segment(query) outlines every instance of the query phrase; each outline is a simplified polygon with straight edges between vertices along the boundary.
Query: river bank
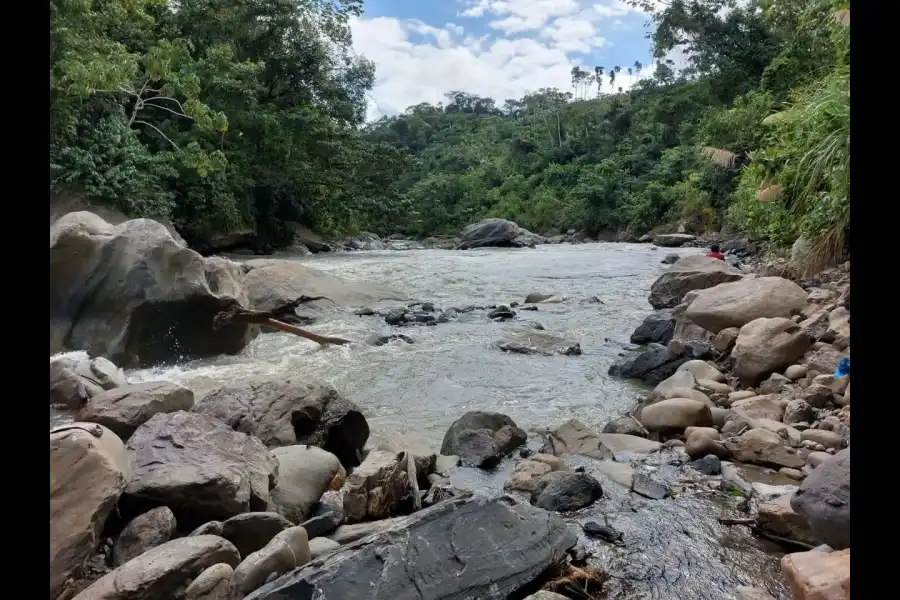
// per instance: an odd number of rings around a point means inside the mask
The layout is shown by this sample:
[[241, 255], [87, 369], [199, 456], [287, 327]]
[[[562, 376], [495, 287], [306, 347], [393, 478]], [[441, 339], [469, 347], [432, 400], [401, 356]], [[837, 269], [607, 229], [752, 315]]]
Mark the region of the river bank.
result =
[[[175, 557], [187, 538], [178, 536], [192, 520], [237, 518], [221, 533], [239, 549], [235, 557], [217, 540], [202, 540], [210, 554], [239, 572], [219, 580], [233, 586], [245, 580], [249, 566], [238, 567], [253, 555], [233, 530], [238, 522], [286, 524], [271, 515], [298, 508], [304, 517], [335, 512], [329, 487], [340, 488], [344, 502], [338, 502], [346, 514], [348, 498], [359, 498], [362, 488], [366, 502], [349, 501], [350, 512], [356, 515], [337, 520], [350, 534], [321, 529], [323, 521], [336, 525], [334, 517], [318, 519], [319, 529], [289, 511], [291, 525], [306, 523], [307, 546], [325, 545], [326, 535], [347, 544], [360, 528], [387, 524], [396, 532], [419, 526], [405, 522], [370, 520], [413, 510], [417, 496], [426, 505], [442, 496], [464, 497], [468, 491], [488, 498], [507, 491], [526, 507], [533, 499], [529, 490], [515, 488], [534, 484], [546, 461], [556, 470], [575, 476], [577, 484], [589, 483], [590, 476], [602, 485], [602, 499], [593, 499], [587, 508], [560, 512], [562, 520], [580, 526], [591, 520], [623, 534], [621, 546], [583, 535], [574, 549], [575, 559], [600, 568], [613, 577], [605, 585], [610, 597], [725, 597], [741, 585], [762, 584], [777, 598], [786, 597], [785, 584], [777, 574], [777, 556], [740, 526], [719, 524], [718, 517], [727, 518], [751, 495], [772, 494], [772, 489], [758, 487], [742, 498], [718, 491], [723, 478], [697, 472], [677, 444], [634, 437], [606, 438], [640, 445], [638, 452], [623, 456], [621, 448], [601, 457], [582, 456], [559, 427], [573, 417], [587, 420], [596, 437], [616, 417], [629, 409], [645, 388], [604, 373], [631, 345], [623, 341], [645, 313], [647, 288], [665, 269], [658, 264], [661, 256], [646, 246], [604, 245], [517, 251], [477, 250], [465, 253], [417, 254], [410, 271], [415, 273], [415, 281], [437, 280], [435, 288], [418, 290], [410, 300], [383, 299], [373, 303], [373, 287], [355, 288], [347, 309], [333, 305], [302, 311], [316, 316], [313, 328], [322, 333], [339, 334], [356, 339], [402, 332], [415, 342], [393, 341], [385, 345], [356, 344], [319, 350], [282, 334], [257, 335], [245, 353], [229, 358], [180, 360], [173, 367], [128, 369], [128, 381], [145, 380], [142, 394], [123, 394], [142, 406], [157, 402], [158, 419], [181, 408], [231, 425], [279, 454], [278, 481], [290, 481], [300, 476], [291, 471], [292, 460], [278, 448], [297, 448], [301, 437], [293, 423], [293, 439], [283, 439], [277, 419], [263, 425], [262, 414], [246, 408], [263, 396], [259, 385], [266, 384], [283, 390], [288, 373], [312, 383], [328, 373], [324, 365], [339, 365], [325, 378], [325, 388], [333, 390], [323, 396], [304, 390], [275, 394], [277, 398], [290, 398], [293, 406], [321, 406], [311, 431], [303, 429], [303, 441], [330, 449], [340, 465], [320, 457], [323, 471], [307, 504], [286, 501], [277, 481], [271, 490], [253, 484], [269, 467], [253, 463], [229, 464], [231, 472], [250, 472], [251, 488], [246, 507], [224, 509], [228, 514], [251, 509], [247, 516], [217, 514], [208, 503], [189, 511], [190, 500], [184, 489], [164, 500], [158, 488], [166, 479], [158, 475], [159, 486], [147, 470], [150, 464], [178, 464], [174, 472], [185, 475], [184, 455], [217, 454], [211, 451], [219, 442], [185, 446], [181, 452], [163, 450], [165, 457], [152, 450], [168, 435], [203, 430], [197, 423], [166, 422], [169, 433], [153, 429], [153, 435], [142, 440], [151, 423], [137, 424], [134, 431], [124, 430], [119, 435], [129, 443], [126, 455], [153, 457], [151, 462], [136, 460], [123, 491], [114, 493], [123, 516], [109, 520], [97, 539], [107, 539], [91, 560], [94, 578], [117, 565], [113, 550], [124, 536], [119, 532], [131, 516], [139, 518], [149, 496], [173, 510], [161, 534], [157, 525], [154, 543], [173, 537], [166, 545]], [[527, 333], [537, 322], [556, 337], [578, 343], [582, 355], [526, 356], [502, 352], [495, 346], [502, 339]], [[410, 279], [376, 252], [314, 259], [316, 266], [355, 280], [364, 272], [372, 275], [380, 271], [385, 280], [406, 284]], [[487, 427], [492, 433], [489, 444], [463, 444], [456, 435], [437, 443], [469, 409], [498, 412], [513, 418], [505, 434], [502, 427]], [[397, 326], [385, 322], [392, 310], [413, 300], [433, 303], [437, 309], [456, 307], [459, 313], [431, 327]], [[438, 450], [453, 451], [473, 465], [480, 459], [468, 451], [493, 445], [495, 453], [504, 448], [498, 465], [448, 467]], [[501, 302], [523, 302], [529, 293], [547, 293], [551, 300], [530, 304], [539, 310], [511, 307], [516, 315], [499, 323], [489, 319], [487, 308]], [[193, 581], [200, 564], [228, 572], [222, 565], [206, 565], [211, 558], [195, 559], [189, 567], [182, 562], [169, 568], [182, 573], [179, 585]], [[339, 423], [356, 423], [340, 440], [351, 440], [350, 448], [325, 436]], [[159, 585], [143, 570], [141, 555], [129, 569], [133, 576], [140, 571], [146, 586]], [[341, 397], [340, 406], [345, 407], [330, 417], [326, 398]], [[445, 522], [434, 513], [416, 513], [415, 522]], [[366, 308], [379, 315], [352, 315], [352, 310], [363, 308], [360, 296], [368, 295]], [[493, 503], [469, 509], [462, 498], [459, 510], [499, 511]], [[523, 457], [531, 452], [552, 455], [559, 461]], [[419, 439], [414, 444], [395, 440], [403, 433]], [[149, 383], [164, 375], [180, 384]], [[355, 552], [354, 561], [363, 550], [345, 545], [340, 552]], [[415, 458], [416, 477], [410, 476], [409, 454]], [[392, 546], [387, 532], [375, 545]], [[355, 372], [339, 367], [370, 364]], [[416, 306], [410, 313], [438, 314]], [[251, 292], [254, 303], [268, 295]], [[655, 499], [662, 485], [668, 498]], [[515, 566], [518, 574], [537, 567]], [[338, 568], [319, 569], [317, 578]], [[483, 430], [483, 427], [467, 427], [460, 433]], [[604, 368], [584, 369], [584, 364], [599, 364]], [[204, 436], [219, 439], [225, 432]], [[393, 405], [386, 405], [394, 389]], [[402, 456], [395, 451], [402, 448], [408, 455]], [[311, 279], [302, 281], [308, 291]], [[553, 500], [533, 500], [540, 505]], [[527, 254], [520, 262], [512, 257]], [[401, 371], [390, 367], [402, 363]], [[387, 490], [398, 490], [393, 494], [383, 494]]]

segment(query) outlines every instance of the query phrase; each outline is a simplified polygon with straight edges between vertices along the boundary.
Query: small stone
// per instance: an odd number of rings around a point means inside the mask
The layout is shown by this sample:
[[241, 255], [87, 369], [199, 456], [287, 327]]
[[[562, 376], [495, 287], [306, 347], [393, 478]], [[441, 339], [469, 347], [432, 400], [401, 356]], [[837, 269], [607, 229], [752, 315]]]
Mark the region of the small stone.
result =
[[314, 560], [332, 552], [340, 548], [341, 544], [327, 538], [321, 537], [310, 540], [309, 545], [311, 560]]
[[692, 462], [691, 465], [694, 469], [705, 475], [712, 476], [717, 475], [721, 473], [721, 460], [716, 456], [711, 454], [703, 457]]
[[233, 569], [229, 564], [219, 563], [208, 568], [199, 575], [188, 587], [184, 595], [184, 600], [231, 600], [233, 596]]
[[794, 381], [806, 376], [807, 372], [807, 365], [792, 365], [786, 369], [784, 374], [789, 380]]
[[664, 485], [655, 480], [649, 475], [645, 473], [635, 473], [633, 476], [632, 491], [649, 499], [658, 500], [665, 498], [669, 493], [668, 488]]
[[123, 530], [116, 541], [113, 552], [113, 566], [120, 566], [149, 550], [169, 541], [176, 531], [176, 519], [172, 511], [168, 507], [162, 506], [147, 512], [133, 519]]
[[798, 481], [802, 480], [807, 476], [803, 472], [797, 469], [790, 468], [786, 467], [782, 467], [778, 472], [782, 475], [791, 479], [798, 480]]
[[839, 434], [835, 432], [822, 429], [809, 429], [801, 433], [801, 440], [806, 441], [811, 441], [822, 446], [823, 449], [827, 448], [840, 449], [843, 444], [843, 437]]
[[293, 526], [291, 522], [279, 514], [270, 512], [252, 512], [238, 515], [227, 520], [223, 523], [222, 537], [233, 543], [243, 558], [265, 546], [278, 533]]
[[785, 555], [781, 561], [781, 566], [795, 599], [800, 600], [850, 600], [850, 549], [829, 553], [817, 552], [803, 552]]

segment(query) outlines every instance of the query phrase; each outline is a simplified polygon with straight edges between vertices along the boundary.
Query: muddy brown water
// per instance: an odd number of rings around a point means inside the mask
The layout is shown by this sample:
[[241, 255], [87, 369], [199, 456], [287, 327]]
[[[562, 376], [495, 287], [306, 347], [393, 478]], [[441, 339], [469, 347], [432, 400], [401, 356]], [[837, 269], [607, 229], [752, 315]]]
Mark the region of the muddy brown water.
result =
[[[652, 310], [646, 299], [650, 285], [666, 268], [659, 263], [668, 250], [653, 250], [647, 245], [598, 243], [581, 245], [555, 245], [522, 250], [486, 249], [463, 252], [431, 250], [346, 253], [297, 258], [307, 264], [350, 280], [372, 281], [406, 292], [412, 300], [432, 302], [440, 308], [520, 302], [531, 292], [555, 293], [566, 298], [562, 303], [540, 305], [537, 312], [520, 311], [516, 320], [494, 324], [480, 311], [463, 314], [456, 320], [433, 327], [403, 328], [415, 344], [394, 343], [379, 347], [361, 345], [322, 347], [291, 335], [276, 333], [261, 335], [242, 354], [129, 372], [130, 381], [171, 380], [193, 389], [198, 398], [216, 386], [257, 374], [303, 374], [332, 385], [363, 408], [371, 427], [371, 446], [400, 433], [418, 434], [439, 449], [446, 427], [467, 410], [491, 410], [508, 414], [522, 427], [552, 427], [574, 417], [598, 429], [633, 406], [643, 388], [607, 376], [608, 366], [621, 355], [635, 326]], [[750, 584], [767, 588], [777, 599], [788, 598], [774, 549], [751, 536], [745, 527], [719, 525], [717, 516], [734, 513], [728, 503], [689, 492], [674, 499], [648, 501], [597, 475], [604, 483], [605, 499], [569, 517], [573, 522], [608, 521], [625, 534], [625, 547], [585, 540], [595, 563], [611, 572], [610, 599], [720, 600], [733, 597], [734, 587]], [[537, 321], [549, 332], [578, 340], [584, 353], [580, 356], [543, 357], [508, 354], [495, 349], [496, 342], [523, 327], [526, 321]], [[398, 332], [378, 317], [357, 317], [347, 308], [320, 312], [312, 331], [363, 341], [373, 333]], [[506, 460], [494, 474], [459, 469], [453, 482], [478, 493], [499, 494], [512, 463]], [[590, 460], [570, 456], [569, 463], [592, 471]], [[676, 480], [682, 470], [662, 465], [656, 476], [669, 471]], [[69, 420], [68, 414], [51, 414], [51, 425]], [[701, 254], [702, 249], [679, 249], [679, 255]], [[595, 295], [602, 303], [585, 302]]]

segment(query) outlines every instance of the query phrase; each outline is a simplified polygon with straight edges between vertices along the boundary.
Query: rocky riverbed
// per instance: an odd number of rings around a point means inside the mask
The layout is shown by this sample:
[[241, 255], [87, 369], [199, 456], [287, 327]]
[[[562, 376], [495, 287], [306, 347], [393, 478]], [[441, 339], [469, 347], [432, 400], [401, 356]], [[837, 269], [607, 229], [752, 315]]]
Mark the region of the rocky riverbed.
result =
[[[318, 262], [204, 260], [147, 220], [112, 227], [84, 212], [51, 227], [51, 352], [76, 347], [110, 360], [71, 353], [51, 359], [51, 418], [65, 424], [51, 432], [51, 598], [270, 598], [319, 598], [443, 597], [522, 598], [541, 589], [571, 598], [812, 598], [829, 586], [830, 598], [849, 597], [849, 377], [832, 378], [839, 359], [849, 356], [849, 280], [843, 268], [800, 283], [747, 273], [679, 249], [684, 257], [667, 269], [649, 246], [607, 245], [509, 250], [419, 255], [412, 277], [373, 252]], [[318, 349], [311, 343], [246, 324], [218, 333], [203, 325], [232, 302], [265, 311], [301, 296], [326, 298], [305, 303], [292, 317], [309, 329], [368, 342]], [[143, 287], [121, 287], [129, 275], [142, 278]], [[428, 296], [416, 283], [439, 280]]]

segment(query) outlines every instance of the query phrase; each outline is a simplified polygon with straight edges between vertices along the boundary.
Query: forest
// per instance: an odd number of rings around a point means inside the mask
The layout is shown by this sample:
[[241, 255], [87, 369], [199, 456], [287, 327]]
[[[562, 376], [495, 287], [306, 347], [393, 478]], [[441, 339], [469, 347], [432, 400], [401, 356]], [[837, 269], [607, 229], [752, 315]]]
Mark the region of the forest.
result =
[[[539, 234], [551, 229], [639, 234], [683, 225], [691, 231], [726, 230], [745, 232], [761, 242], [784, 247], [803, 235], [812, 245], [817, 261], [841, 254], [849, 227], [850, 3], [843, 0], [695, 0], [627, 0], [648, 11], [654, 63], [573, 68], [571, 90], [541, 89], [517, 99], [492, 99], [449, 89], [444, 103], [414, 105], [401, 114], [365, 123], [367, 94], [374, 84], [375, 65], [352, 51], [349, 18], [364, 11], [360, 0], [51, 0], [51, 194], [72, 190], [134, 216], [168, 216], [192, 245], [219, 233], [250, 228], [272, 248], [290, 244], [297, 222], [328, 236], [365, 231], [423, 236], [456, 233], [464, 225], [488, 216], [508, 218]], [[665, 56], [683, 50], [689, 67], [676, 72]]]

